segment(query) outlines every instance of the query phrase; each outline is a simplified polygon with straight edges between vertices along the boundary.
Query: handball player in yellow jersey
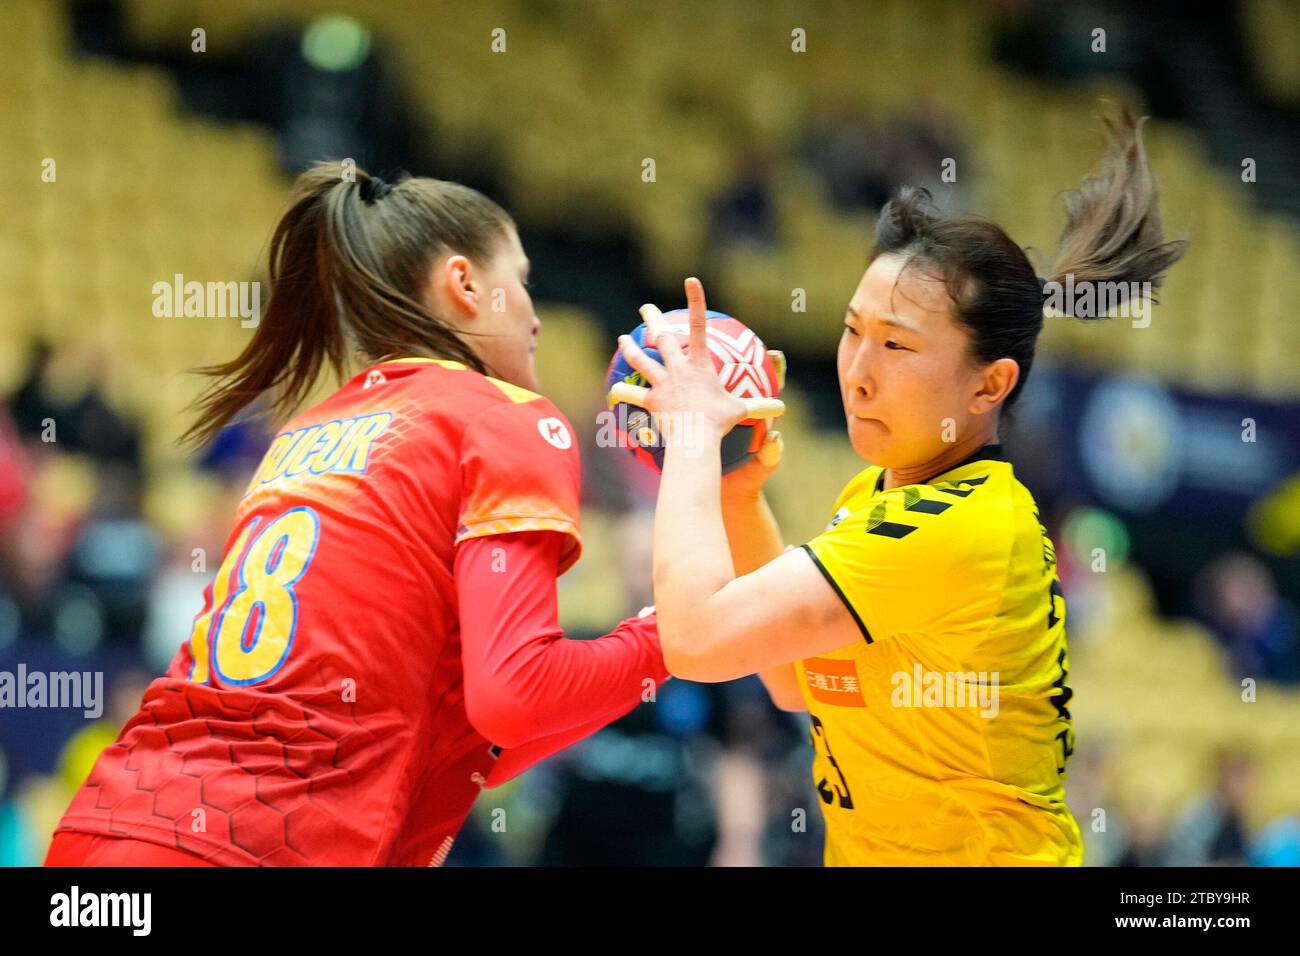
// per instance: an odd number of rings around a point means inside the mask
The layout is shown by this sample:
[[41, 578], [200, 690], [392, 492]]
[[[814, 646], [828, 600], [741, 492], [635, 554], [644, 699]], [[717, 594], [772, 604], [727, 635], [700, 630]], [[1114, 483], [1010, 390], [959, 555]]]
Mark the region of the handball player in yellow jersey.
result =
[[662, 365], [624, 335], [619, 347], [651, 385], [641, 396], [668, 442], [654, 530], [654, 583], [661, 641], [668, 671], [685, 679], [714, 683], [758, 672], [778, 707], [809, 712], [815, 756], [813, 774], [826, 822], [827, 865], [1078, 865], [1083, 861], [1079, 829], [1065, 802], [1065, 771], [1073, 746], [1064, 608], [1053, 549], [1033, 499], [1002, 454], [1000, 422], [1025, 385], [1047, 304], [1081, 319], [1097, 315], [1082, 290], [1113, 282], [1130, 305], [1146, 304], [1185, 244], [1163, 240], [1155, 181], [1146, 163], [1138, 123], [1126, 111], [1108, 127], [1112, 142], [1099, 170], [1066, 196], [1067, 223], [1047, 278], [1039, 277], [1022, 249], [991, 221], [938, 213], [923, 190], [905, 188], [882, 209], [868, 266], [847, 304], [836, 363], [850, 443], [869, 466], [852, 478], [829, 510], [827, 529], [799, 548], [786, 548], [760, 490], [779, 445], [745, 467], [746, 477], [720, 482], [718, 442], [755, 408], [724, 391], [706, 354], [704, 289], [696, 279], [685, 280], [692, 330], [685, 350], [668, 334], [657, 339]]

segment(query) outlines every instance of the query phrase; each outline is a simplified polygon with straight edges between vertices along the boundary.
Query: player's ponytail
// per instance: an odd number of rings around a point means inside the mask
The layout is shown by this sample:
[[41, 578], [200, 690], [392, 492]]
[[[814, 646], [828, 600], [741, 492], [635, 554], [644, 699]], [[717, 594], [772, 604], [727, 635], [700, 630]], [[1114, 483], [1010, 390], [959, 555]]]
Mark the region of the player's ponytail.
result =
[[[872, 257], [885, 253], [902, 255], [908, 263], [942, 280], [954, 305], [954, 319], [969, 331], [973, 360], [984, 364], [1008, 356], [1021, 368], [1018, 381], [1003, 403], [1004, 416], [1013, 407], [1029, 376], [1045, 309], [1083, 318], [1099, 317], [1108, 313], [1096, 305], [1105, 300], [1112, 307], [1124, 305], [1134, 287], [1152, 299], [1168, 268], [1184, 254], [1186, 241], [1164, 242], [1158, 204], [1158, 190], [1142, 147], [1139, 122], [1125, 108], [1117, 121], [1105, 120], [1112, 139], [1098, 171], [1065, 196], [1067, 223], [1047, 276], [1039, 277], [1025, 252], [995, 223], [973, 216], [944, 216], [934, 205], [926, 189], [904, 186], [879, 215]], [[1096, 287], [1105, 284], [1108, 298], [1103, 300]], [[1074, 295], [1081, 287], [1090, 294]]]
[[[1165, 241], [1158, 201], [1158, 186], [1147, 161], [1140, 130], [1146, 118], [1136, 119], [1125, 106], [1117, 120], [1103, 117], [1111, 141], [1097, 172], [1085, 178], [1077, 188], [1064, 194], [1067, 221], [1045, 281], [1063, 286], [1106, 283], [1115, 284], [1116, 304], [1123, 305], [1134, 286], [1145, 286], [1152, 302], [1167, 270], [1186, 252], [1186, 240]], [[1064, 296], [1058, 311], [1080, 318], [1102, 318], [1095, 296], [1090, 308], [1087, 298]]]
[[253, 401], [270, 394], [269, 414], [280, 419], [293, 411], [309, 392], [325, 365], [340, 376], [353, 349], [369, 362], [402, 355], [454, 359], [479, 372], [489, 372], [465, 338], [471, 333], [455, 329], [430, 311], [424, 295], [430, 263], [442, 252], [456, 252], [477, 261], [488, 261], [514, 227], [508, 214], [485, 196], [463, 185], [426, 178], [408, 178], [392, 185], [357, 168], [354, 177], [343, 177], [340, 163], [320, 163], [303, 173], [294, 184], [289, 206], [274, 230], [269, 251], [269, 299], [255, 333], [240, 355], [230, 361], [196, 370], [216, 380], [195, 402], [199, 415], [182, 440], [197, 445], [209, 440]]

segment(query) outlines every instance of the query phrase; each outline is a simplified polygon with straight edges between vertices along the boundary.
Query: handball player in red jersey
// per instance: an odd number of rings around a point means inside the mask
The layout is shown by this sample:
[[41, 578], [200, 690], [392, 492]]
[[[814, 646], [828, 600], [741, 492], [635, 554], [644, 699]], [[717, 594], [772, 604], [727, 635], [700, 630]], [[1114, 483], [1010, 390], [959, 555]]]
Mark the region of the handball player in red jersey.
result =
[[653, 612], [627, 620], [596, 641], [566, 640], [558, 624], [556, 581], [579, 557], [580, 462], [577, 441], [564, 415], [537, 391], [533, 352], [540, 327], [527, 288], [528, 262], [509, 214], [472, 188], [422, 177], [389, 184], [358, 169], [352, 182], [337, 164], [321, 164], [302, 175], [270, 244], [270, 299], [258, 329], [238, 359], [203, 371], [215, 377], [189, 438], [205, 441], [266, 392], [282, 417], [296, 409], [325, 365], [340, 373], [352, 353], [367, 365], [325, 401], [292, 417], [274, 439], [237, 510], [221, 563], [191, 633], [164, 675], [149, 685], [139, 710], [100, 757], [56, 829], [46, 865], [441, 865], [478, 794], [627, 713], [666, 678]]

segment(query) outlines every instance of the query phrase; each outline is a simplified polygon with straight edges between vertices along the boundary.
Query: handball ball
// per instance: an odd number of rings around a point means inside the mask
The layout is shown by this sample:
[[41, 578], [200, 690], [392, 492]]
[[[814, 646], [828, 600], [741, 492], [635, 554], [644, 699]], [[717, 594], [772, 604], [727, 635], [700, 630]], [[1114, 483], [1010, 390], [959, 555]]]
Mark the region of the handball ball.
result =
[[[779, 397], [784, 380], [784, 357], [778, 352], [768, 350], [760, 338], [740, 321], [723, 313], [708, 310], [706, 326], [711, 357], [719, 378], [728, 392], [740, 398]], [[625, 402], [612, 405], [620, 441], [635, 457], [656, 471], [662, 471], [664, 450], [650, 412]], [[737, 424], [723, 439], [721, 449], [722, 474], [726, 474], [752, 458], [761, 447], [768, 434], [768, 420], [748, 419]], [[649, 385], [616, 349], [607, 373], [606, 389], [620, 382], [643, 386]], [[689, 351], [689, 313], [685, 308], [663, 313], [664, 317], [684, 352]], [[645, 345], [646, 327], [643, 322], [630, 333], [631, 339], [657, 361], [662, 361], [659, 350]]]

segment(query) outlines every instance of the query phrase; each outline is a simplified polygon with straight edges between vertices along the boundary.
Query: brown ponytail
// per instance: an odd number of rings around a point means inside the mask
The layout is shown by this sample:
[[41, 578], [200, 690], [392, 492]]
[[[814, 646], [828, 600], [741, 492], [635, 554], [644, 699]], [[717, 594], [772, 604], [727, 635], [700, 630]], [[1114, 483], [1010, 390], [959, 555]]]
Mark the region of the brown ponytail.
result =
[[238, 358], [196, 370], [215, 380], [195, 403], [199, 417], [181, 441], [197, 446], [211, 439], [242, 410], [269, 391], [273, 395], [269, 412], [278, 419], [287, 416], [303, 401], [326, 363], [340, 377], [353, 349], [370, 362], [404, 354], [453, 359], [479, 372], [489, 372], [460, 332], [430, 312], [423, 295], [431, 261], [448, 250], [485, 263], [493, 256], [515, 226], [507, 213], [484, 195], [459, 184], [427, 178], [409, 178], [391, 185], [356, 168], [355, 181], [343, 177], [341, 163], [318, 163], [296, 179], [288, 208], [274, 229], [269, 252], [269, 300], [254, 335]]
[[1077, 188], [1063, 194], [1067, 219], [1054, 260], [1045, 278], [1050, 282], [1063, 283], [1071, 274], [1075, 284], [1087, 282], [1150, 283], [1153, 291], [1158, 289], [1168, 268], [1185, 254], [1186, 240], [1164, 241], [1156, 180], [1149, 166], [1141, 136], [1142, 120], [1135, 119], [1128, 108], [1123, 106], [1118, 121], [1102, 116], [1111, 140], [1097, 172], [1085, 178]]

